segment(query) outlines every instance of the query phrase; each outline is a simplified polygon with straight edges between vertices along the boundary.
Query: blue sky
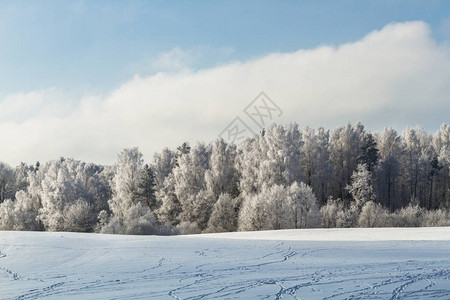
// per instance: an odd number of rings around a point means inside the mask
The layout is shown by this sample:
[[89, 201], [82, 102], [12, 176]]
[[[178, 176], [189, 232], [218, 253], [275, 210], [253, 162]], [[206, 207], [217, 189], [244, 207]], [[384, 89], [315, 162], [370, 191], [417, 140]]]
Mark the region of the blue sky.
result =
[[2, 141], [0, 160], [14, 165], [22, 161], [30, 163], [58, 158], [62, 156], [109, 164], [114, 162], [119, 151], [126, 147], [139, 146], [147, 160], [164, 147], [174, 148], [184, 142], [213, 141], [236, 116], [245, 120], [244, 109], [261, 91], [265, 91], [285, 113], [276, 122], [283, 124], [295, 121], [301, 126], [334, 128], [339, 125], [361, 121], [367, 129], [380, 131], [385, 127], [393, 127], [400, 132], [407, 127], [420, 126], [433, 133], [444, 122], [449, 122], [450, 102], [450, 1], [393, 1], [9, 1], [0, 1], [0, 134]]
[[176, 47], [187, 50], [203, 50], [201, 55], [190, 66], [199, 69], [237, 60], [241, 61], [274, 52], [285, 52], [312, 48], [322, 45], [335, 45], [356, 40], [372, 30], [381, 28], [391, 22], [422, 20], [431, 26], [433, 35], [437, 40], [448, 39], [450, 34], [450, 2], [446, 1], [412, 1], [186, 1], [4, 1], [0, 3], [0, 95], [53, 87], [57, 87], [76, 94], [107, 91], [137, 74], [148, 75], [159, 71], [149, 65], [150, 60], [157, 58], [159, 53], [171, 50]]

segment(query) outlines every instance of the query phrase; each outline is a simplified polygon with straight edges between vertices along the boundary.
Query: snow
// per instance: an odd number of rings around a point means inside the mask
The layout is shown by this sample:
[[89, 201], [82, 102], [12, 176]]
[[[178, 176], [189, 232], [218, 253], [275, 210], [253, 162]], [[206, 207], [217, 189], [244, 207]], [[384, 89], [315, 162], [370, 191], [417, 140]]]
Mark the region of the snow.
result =
[[50, 232], [0, 232], [0, 299], [154, 299], [333, 299], [356, 298], [385, 299], [448, 299], [450, 292], [450, 227], [435, 228], [327, 229], [267, 231], [161, 237], [157, 236], [131, 236]]
[[192, 235], [195, 237], [219, 238], [244, 239], [298, 241], [409, 241], [430, 241], [435, 240], [450, 241], [450, 227], [422, 227], [420, 228], [354, 228], [310, 229], [293, 229], [272, 231], [240, 232], [213, 234]]

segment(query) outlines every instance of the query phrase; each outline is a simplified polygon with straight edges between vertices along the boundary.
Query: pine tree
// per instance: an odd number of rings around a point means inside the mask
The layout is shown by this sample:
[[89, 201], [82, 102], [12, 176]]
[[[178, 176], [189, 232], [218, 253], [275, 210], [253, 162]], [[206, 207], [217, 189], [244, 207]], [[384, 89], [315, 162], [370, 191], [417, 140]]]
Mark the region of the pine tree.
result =
[[156, 201], [155, 192], [155, 179], [152, 170], [148, 164], [145, 164], [141, 172], [142, 172], [139, 184], [134, 196], [138, 202], [140, 202], [144, 205], [148, 206], [152, 210], [157, 209], [158, 205]]
[[362, 147], [362, 153], [358, 158], [359, 163], [361, 164], [365, 164], [367, 167], [369, 172], [372, 172], [374, 168], [377, 164], [379, 160], [379, 153], [378, 155], [379, 150], [377, 148], [377, 144], [374, 139], [372, 134], [368, 133], [366, 136], [365, 141]]
[[176, 160], [176, 164], [178, 167], [178, 162], [179, 158], [186, 154], [188, 154], [190, 152], [191, 148], [187, 142], [184, 142], [181, 146], [177, 147]]

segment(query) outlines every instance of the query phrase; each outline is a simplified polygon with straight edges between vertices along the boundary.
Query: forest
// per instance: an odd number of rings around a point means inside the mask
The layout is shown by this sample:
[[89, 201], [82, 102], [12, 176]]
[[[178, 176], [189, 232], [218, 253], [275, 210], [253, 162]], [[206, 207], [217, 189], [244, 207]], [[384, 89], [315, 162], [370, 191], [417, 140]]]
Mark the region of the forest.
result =
[[48, 162], [31, 165], [23, 163], [15, 167], [0, 162], [0, 230], [56, 231], [90, 232], [124, 234], [158, 234], [162, 235], [301, 228], [450, 226], [450, 126], [444, 123], [433, 135], [420, 128], [408, 128], [400, 134], [392, 128], [386, 128], [381, 132], [368, 132], [361, 123], [349, 124], [332, 129], [306, 127], [300, 130], [298, 123], [283, 125], [274, 124], [237, 146], [218, 139], [208, 144], [199, 142], [191, 147], [187, 142], [175, 149], [165, 148], [154, 154], [152, 162], [145, 162], [138, 148], [123, 149], [113, 166], [105, 166], [62, 157]]

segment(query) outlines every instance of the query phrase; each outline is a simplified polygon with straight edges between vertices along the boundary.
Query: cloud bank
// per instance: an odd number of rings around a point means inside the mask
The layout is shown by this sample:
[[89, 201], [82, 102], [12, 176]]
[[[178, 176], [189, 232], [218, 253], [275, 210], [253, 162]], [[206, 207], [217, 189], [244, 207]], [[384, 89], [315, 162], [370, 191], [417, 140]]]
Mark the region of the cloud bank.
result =
[[[64, 93], [54, 88], [46, 90], [10, 95], [0, 101], [0, 134], [2, 141], [0, 160], [15, 165], [22, 161], [31, 163], [53, 159], [63, 156], [107, 164], [115, 163], [117, 153], [124, 147], [139, 146], [148, 162], [154, 153], [166, 146], [175, 147], [183, 142], [212, 141], [236, 116], [244, 116], [243, 109], [263, 90], [269, 95], [284, 112], [278, 123], [296, 122], [301, 125], [333, 127], [360, 120], [368, 129], [377, 130], [390, 126], [401, 130], [408, 126], [420, 125], [430, 130], [436, 130], [441, 123], [450, 121], [450, 49], [435, 42], [427, 24], [420, 22], [390, 24], [378, 31], [373, 31], [358, 41], [333, 47], [327, 46], [288, 53], [274, 53], [248, 61], [230, 63], [212, 68], [194, 71], [188, 68], [177, 71], [162, 73], [146, 77], [136, 76], [106, 95], [84, 97], [71, 104], [64, 99]], [[183, 63], [178, 52], [160, 56], [159, 61], [167, 67], [178, 69]]]

